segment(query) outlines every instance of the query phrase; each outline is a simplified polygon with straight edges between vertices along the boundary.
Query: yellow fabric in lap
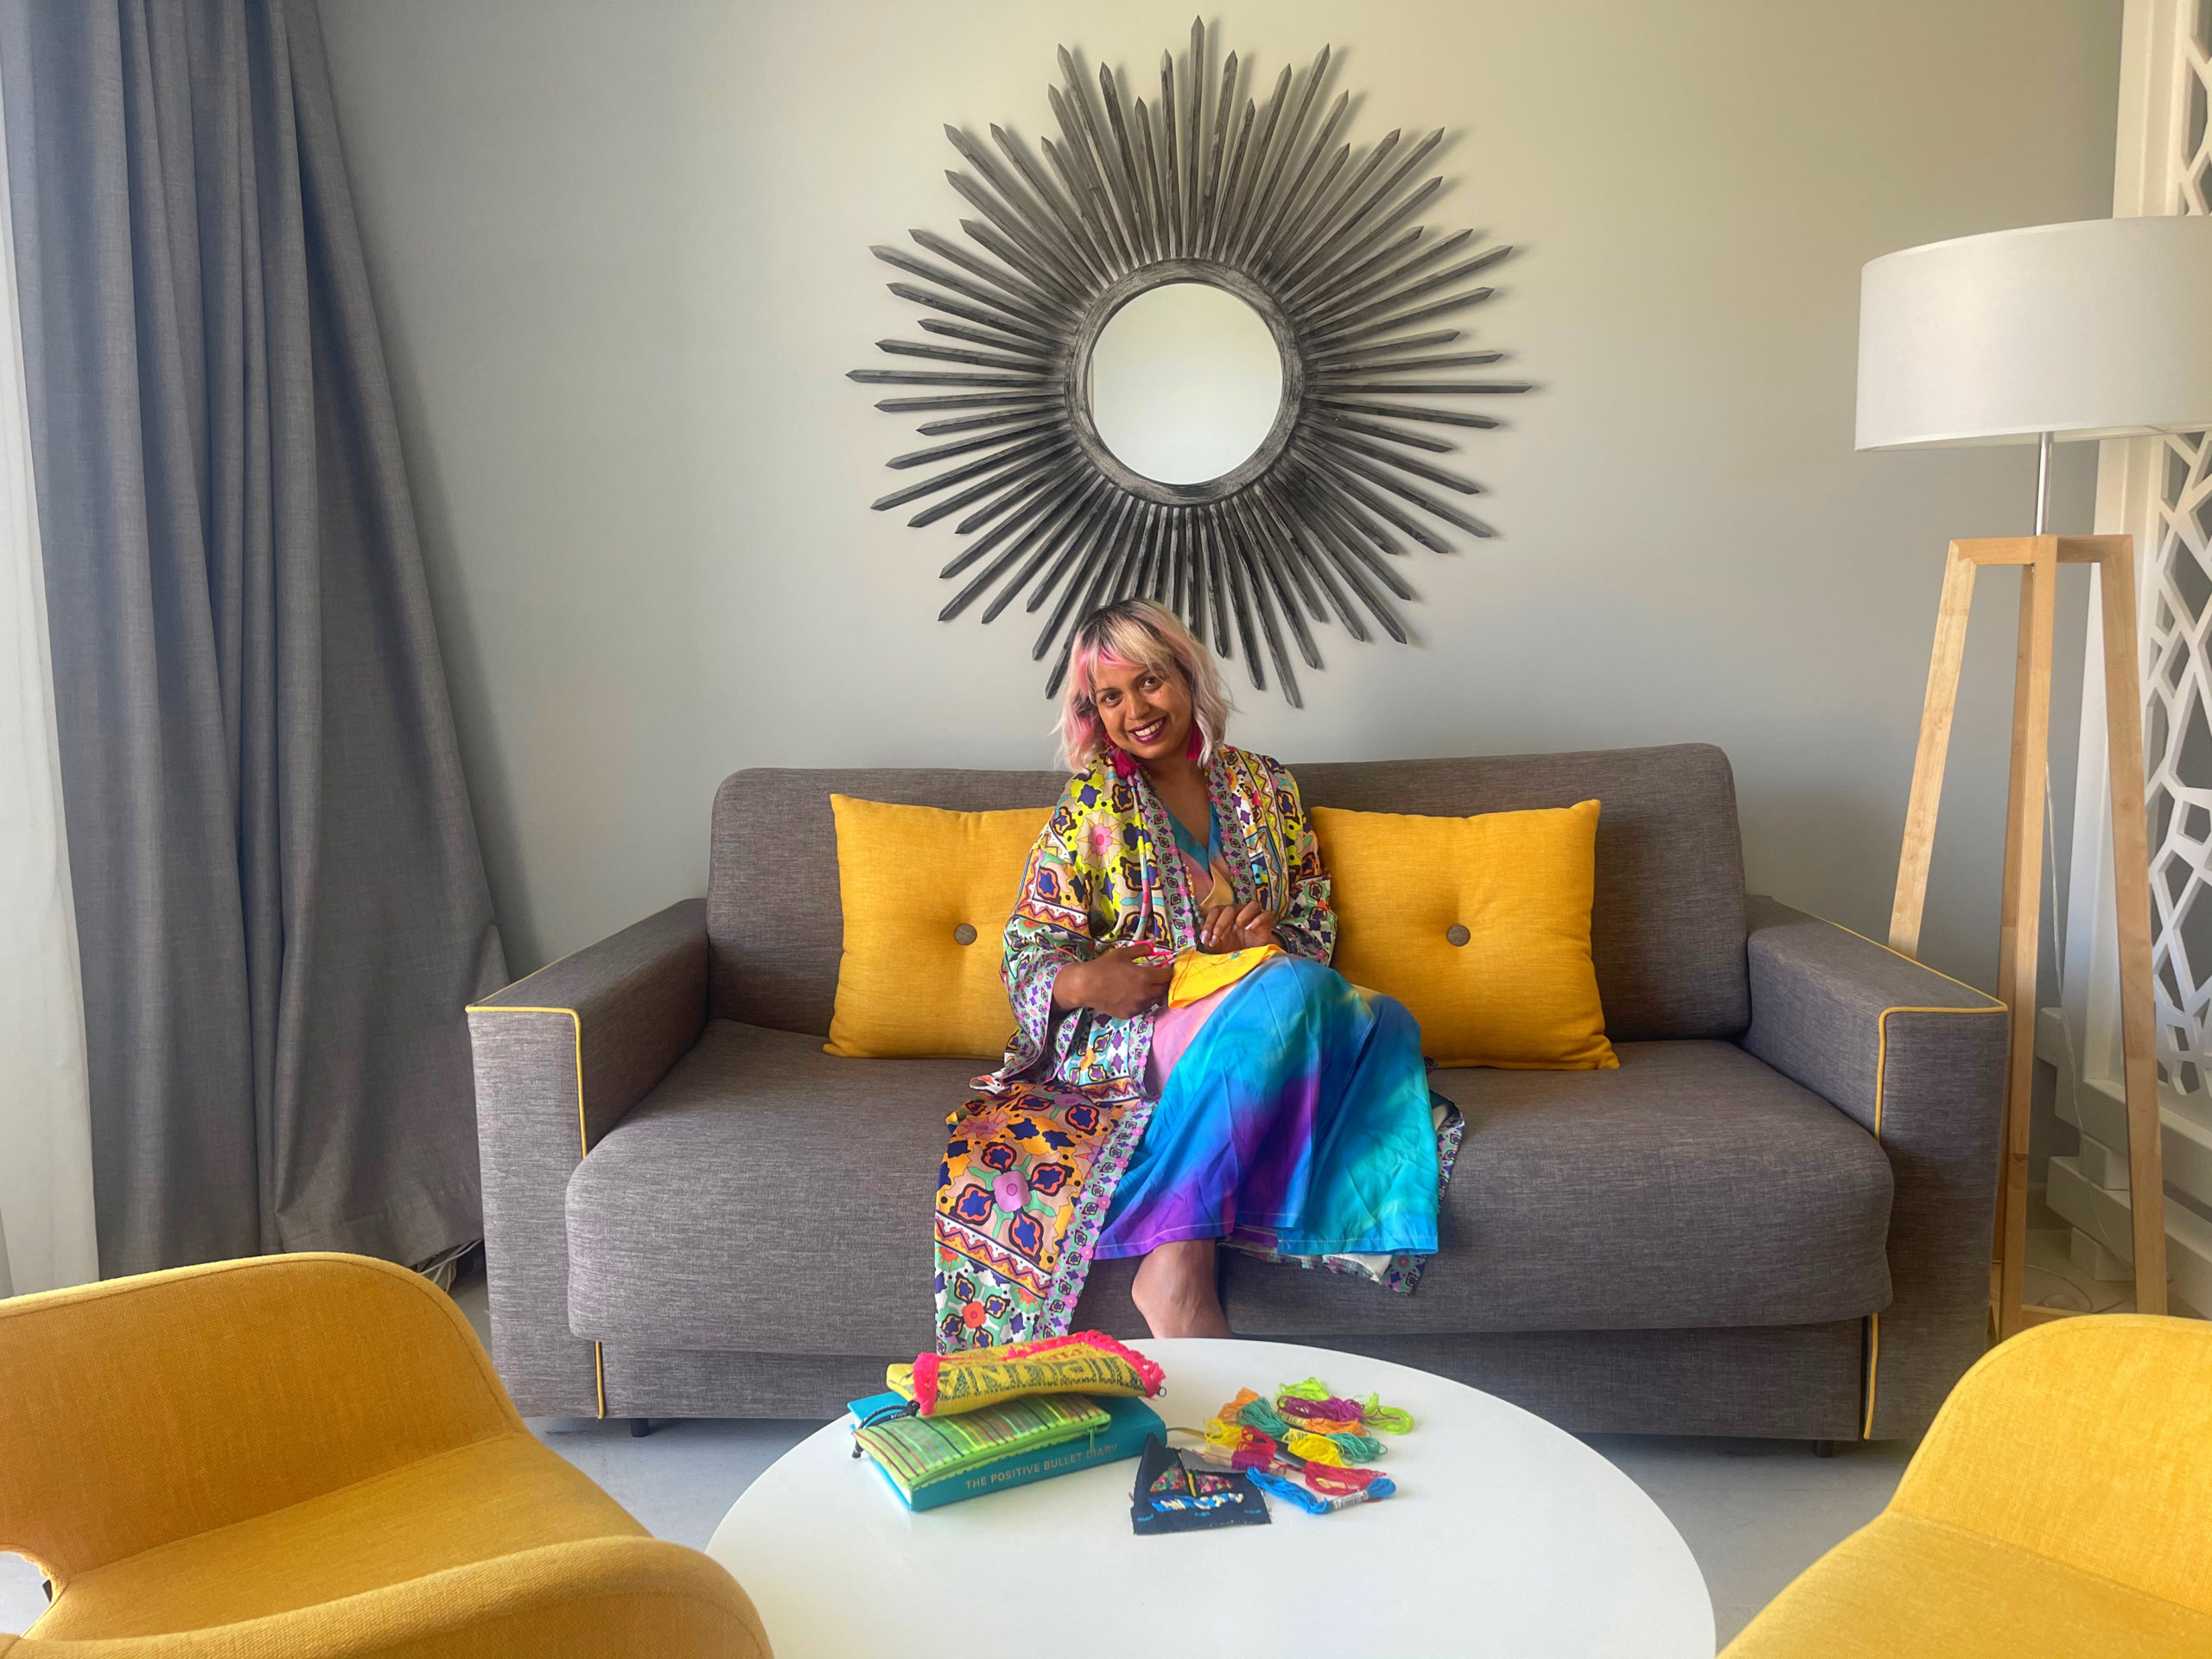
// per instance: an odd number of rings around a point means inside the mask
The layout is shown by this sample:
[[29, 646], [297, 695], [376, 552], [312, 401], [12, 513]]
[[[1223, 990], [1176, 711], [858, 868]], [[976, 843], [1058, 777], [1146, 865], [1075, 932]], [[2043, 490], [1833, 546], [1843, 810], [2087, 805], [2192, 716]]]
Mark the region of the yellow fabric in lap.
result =
[[1182, 1007], [1200, 1001], [1233, 984], [1262, 965], [1269, 957], [1284, 954], [1277, 946], [1267, 946], [1227, 953], [1208, 954], [1194, 950], [1180, 953], [1174, 961], [1167, 1001], [1170, 1007]]
[[1400, 1000], [1421, 1027], [1424, 1052], [1443, 1065], [1536, 1069], [1614, 1069], [1619, 1065], [1608, 1039], [1589, 945], [1599, 801], [1568, 807], [1450, 818], [1313, 808], [1311, 816], [1331, 881], [1338, 931], [1332, 964], [1345, 978]]
[[956, 1057], [997, 1060], [1016, 1025], [1001, 976], [1003, 936], [1031, 850], [1051, 813], [1044, 808], [969, 813], [880, 803], [832, 794], [843, 920], [843, 951], [826, 1052], [844, 1057]]

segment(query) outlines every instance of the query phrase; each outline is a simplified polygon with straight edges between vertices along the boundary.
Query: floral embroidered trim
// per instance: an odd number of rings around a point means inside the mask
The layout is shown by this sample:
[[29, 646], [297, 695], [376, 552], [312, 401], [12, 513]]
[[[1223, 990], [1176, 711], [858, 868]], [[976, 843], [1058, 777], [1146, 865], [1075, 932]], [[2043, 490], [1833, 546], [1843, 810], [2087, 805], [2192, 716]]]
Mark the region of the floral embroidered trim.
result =
[[1115, 1126], [1096, 1154], [1061, 1241], [1059, 1258], [1038, 1316], [1037, 1327], [1046, 1338], [1067, 1334], [1074, 1309], [1088, 1276], [1096, 1244], [1103, 1228], [1115, 1191], [1130, 1163], [1151, 1115], [1154, 1103], [1138, 1098], [1120, 1108]]

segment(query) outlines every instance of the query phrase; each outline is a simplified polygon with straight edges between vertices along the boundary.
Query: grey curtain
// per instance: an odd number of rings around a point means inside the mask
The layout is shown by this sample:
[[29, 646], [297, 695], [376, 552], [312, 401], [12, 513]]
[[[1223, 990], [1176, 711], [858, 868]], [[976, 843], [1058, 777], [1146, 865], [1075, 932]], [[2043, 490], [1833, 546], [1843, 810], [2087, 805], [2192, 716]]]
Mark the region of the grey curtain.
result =
[[481, 1233], [465, 1004], [505, 975], [459, 760], [312, 0], [0, 0], [0, 66], [72, 866], [85, 981], [101, 1267], [108, 1275], [276, 1249], [342, 1249], [418, 1262]]

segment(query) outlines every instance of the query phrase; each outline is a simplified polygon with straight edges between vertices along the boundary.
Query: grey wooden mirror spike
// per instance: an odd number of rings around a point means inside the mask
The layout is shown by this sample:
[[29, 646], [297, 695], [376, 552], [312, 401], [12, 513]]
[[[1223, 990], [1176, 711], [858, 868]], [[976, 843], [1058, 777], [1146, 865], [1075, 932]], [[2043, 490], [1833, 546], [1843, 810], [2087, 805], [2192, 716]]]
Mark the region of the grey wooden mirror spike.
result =
[[[1243, 96], [1233, 52], [1207, 96], [1206, 29], [1196, 20], [1183, 66], [1163, 53], [1157, 103], [1126, 97], [1122, 80], [1102, 67], [1093, 90], [1062, 48], [1063, 85], [1047, 92], [1058, 131], [1032, 148], [995, 124], [988, 145], [953, 127], [945, 131], [967, 168], [946, 176], [979, 217], [960, 221], [968, 245], [915, 229], [916, 252], [881, 245], [871, 251], [903, 274], [890, 290], [920, 308], [923, 340], [878, 341], [897, 366], [851, 371], [853, 380], [906, 389], [876, 404], [886, 413], [922, 415], [925, 444], [887, 463], [928, 474], [875, 500], [879, 512], [922, 504], [908, 522], [919, 528], [949, 518], [966, 543], [940, 575], [965, 581], [939, 614], [950, 621], [982, 600], [987, 623], [1018, 600], [1043, 618], [1032, 657], [1053, 659], [1046, 695], [1058, 695], [1076, 620], [1095, 606], [1136, 594], [1166, 603], [1224, 658], [1242, 657], [1255, 689], [1274, 683], [1293, 706], [1303, 706], [1292, 658], [1322, 667], [1313, 626], [1336, 620], [1356, 639], [1408, 637], [1392, 603], [1415, 598], [1399, 569], [1410, 543], [1448, 553], [1450, 530], [1484, 538], [1494, 531], [1457, 501], [1482, 486], [1433, 459], [1457, 445], [1421, 428], [1484, 429], [1500, 423], [1456, 400], [1527, 391], [1527, 383], [1465, 376], [1503, 358], [1498, 351], [1452, 350], [1462, 330], [1439, 323], [1492, 296], [1475, 278], [1513, 251], [1413, 221], [1444, 184], [1419, 175], [1443, 132], [1407, 143], [1396, 130], [1362, 152], [1339, 137], [1350, 103], [1341, 92], [1317, 115], [1332, 54], [1325, 47], [1301, 77], [1283, 69], [1264, 104]], [[1227, 289], [1258, 310], [1282, 353], [1284, 402], [1268, 435], [1242, 466], [1202, 484], [1165, 484], [1130, 471], [1099, 439], [1083, 389], [1090, 350], [1107, 322], [1130, 299], [1165, 283], [1195, 280]]]

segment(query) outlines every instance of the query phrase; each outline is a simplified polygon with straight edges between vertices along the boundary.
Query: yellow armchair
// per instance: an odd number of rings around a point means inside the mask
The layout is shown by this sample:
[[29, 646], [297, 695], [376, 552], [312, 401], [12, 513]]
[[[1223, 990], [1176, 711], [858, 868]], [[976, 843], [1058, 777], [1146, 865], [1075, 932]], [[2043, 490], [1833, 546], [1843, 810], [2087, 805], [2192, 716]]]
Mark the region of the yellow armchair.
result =
[[1731, 1659], [2202, 1659], [2212, 1653], [2212, 1323], [2113, 1314], [2064, 1320], [2030, 1329], [1983, 1357], [1947, 1400], [1885, 1511], [1803, 1573], [1724, 1650]]
[[499, 1658], [569, 1655], [765, 1659], [770, 1649], [749, 1599], [724, 1571], [699, 1553], [651, 1538], [616, 1503], [529, 1433], [460, 1310], [416, 1274], [363, 1257], [303, 1254], [215, 1264], [0, 1301], [0, 1548], [38, 1562], [54, 1585], [54, 1603], [24, 1637], [0, 1634], [3, 1659]]

